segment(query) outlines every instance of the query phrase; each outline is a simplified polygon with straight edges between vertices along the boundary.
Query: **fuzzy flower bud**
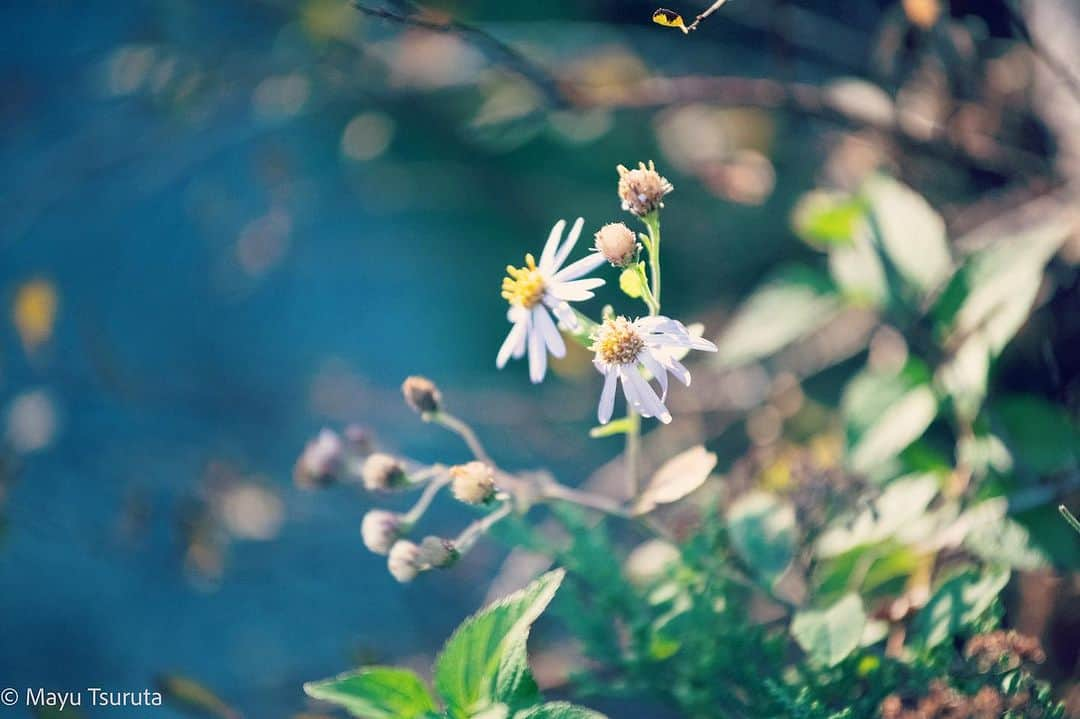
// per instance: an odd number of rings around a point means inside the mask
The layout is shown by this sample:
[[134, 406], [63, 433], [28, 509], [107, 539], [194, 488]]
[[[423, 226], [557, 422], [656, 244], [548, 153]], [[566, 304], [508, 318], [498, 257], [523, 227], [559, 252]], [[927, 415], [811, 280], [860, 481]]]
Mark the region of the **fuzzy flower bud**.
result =
[[342, 470], [344, 465], [344, 446], [340, 437], [334, 432], [328, 429], [323, 429], [316, 438], [308, 442], [294, 466], [294, 480], [298, 487], [313, 488], [330, 484]]
[[405, 470], [402, 464], [392, 456], [380, 452], [369, 456], [362, 467], [361, 474], [364, 487], [370, 491], [391, 490], [402, 486], [408, 482]]
[[425, 568], [420, 559], [420, 547], [409, 540], [398, 540], [390, 549], [388, 559], [388, 568], [390, 573], [398, 582], [405, 583], [412, 581]]
[[447, 568], [456, 562], [460, 555], [452, 540], [435, 536], [428, 536], [423, 539], [419, 548], [419, 561], [421, 565], [436, 568]]
[[361, 532], [364, 544], [372, 553], [386, 555], [401, 536], [407, 528], [403, 515], [378, 509], [369, 511], [364, 515], [361, 526]]
[[468, 463], [450, 468], [450, 473], [452, 480], [451, 490], [454, 497], [464, 503], [476, 505], [485, 504], [494, 498], [496, 488], [493, 474], [491, 468], [485, 463], [478, 461], [473, 461]]
[[637, 240], [634, 232], [623, 223], [609, 223], [601, 228], [595, 235], [595, 247], [608, 261], [611, 265], [621, 268], [625, 268], [633, 262], [637, 255]]
[[402, 392], [406, 402], [413, 410], [421, 414], [437, 412], [441, 406], [442, 396], [437, 386], [430, 380], [421, 376], [409, 376], [402, 385]]
[[656, 171], [654, 163], [650, 161], [648, 166], [640, 162], [638, 169], [630, 170], [621, 164], [617, 168], [619, 175], [618, 194], [622, 202], [622, 209], [630, 212], [639, 217], [644, 217], [663, 207], [663, 198], [674, 189], [670, 182]]

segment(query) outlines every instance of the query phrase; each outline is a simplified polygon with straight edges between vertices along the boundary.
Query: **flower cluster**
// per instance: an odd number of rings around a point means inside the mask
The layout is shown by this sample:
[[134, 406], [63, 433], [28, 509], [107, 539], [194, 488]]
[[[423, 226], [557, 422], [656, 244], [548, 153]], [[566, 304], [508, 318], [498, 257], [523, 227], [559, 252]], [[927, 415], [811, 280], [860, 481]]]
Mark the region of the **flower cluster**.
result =
[[[522, 267], [509, 266], [502, 287], [511, 328], [496, 355], [496, 367], [503, 368], [511, 358], [528, 358], [529, 378], [537, 384], [546, 376], [548, 356], [564, 357], [569, 338], [592, 352], [594, 366], [603, 379], [597, 414], [600, 424], [612, 422], [618, 386], [622, 387], [627, 416], [623, 421], [628, 450], [640, 435], [640, 417], [672, 422], [672, 416], [666, 405], [670, 376], [689, 386], [691, 373], [681, 360], [692, 350], [715, 351], [717, 347], [680, 322], [660, 314], [659, 210], [673, 186], [650, 165], [631, 171], [619, 165], [618, 193], [624, 208], [643, 221], [647, 233], [637, 234], [620, 221], [606, 224], [594, 233], [594, 247], [578, 259], [570, 260], [586, 223], [579, 217], [568, 230], [565, 220], [556, 222], [538, 256], [526, 254]], [[402, 384], [403, 399], [425, 422], [437, 424], [461, 436], [476, 459], [452, 466], [419, 463], [375, 449], [366, 434], [351, 428], [344, 437], [326, 428], [308, 444], [296, 465], [296, 484], [306, 488], [327, 486], [338, 480], [350, 480], [376, 495], [420, 490], [420, 496], [406, 513], [375, 507], [364, 515], [360, 528], [364, 544], [372, 552], [387, 557], [388, 571], [400, 582], [412, 581], [419, 573], [455, 564], [491, 526], [514, 513], [524, 514], [535, 502], [564, 501], [625, 518], [634, 516], [633, 505], [563, 486], [548, 476], [513, 474], [498, 468], [469, 425], [448, 412], [441, 390], [429, 379], [411, 375]], [[453, 538], [428, 536], [416, 543], [408, 538], [442, 489], [447, 487], [455, 500], [484, 514]], [[600, 321], [590, 318], [571, 305], [591, 299], [606, 280], [590, 275], [606, 264], [623, 272], [619, 284], [631, 298], [644, 300], [648, 315], [632, 319], [606, 308]], [[636, 484], [632, 484], [630, 500], [637, 495]], [[628, 461], [633, 471], [636, 456]]]
[[[689, 387], [690, 373], [680, 360], [689, 350], [716, 351], [715, 344], [691, 334], [684, 324], [659, 314], [659, 214], [664, 198], [674, 187], [657, 172], [652, 162], [633, 171], [619, 165], [618, 193], [624, 209], [642, 219], [650, 233], [642, 238], [652, 266], [651, 281], [645, 277], [643, 266], [637, 263], [641, 248], [633, 231], [622, 223], [608, 223], [595, 232], [594, 252], [560, 270], [580, 237], [584, 221], [578, 218], [564, 243], [561, 238], [566, 223], [560, 219], [552, 229], [543, 248], [539, 265], [529, 253], [524, 268], [507, 267], [508, 277], [503, 280], [503, 296], [510, 305], [507, 317], [513, 326], [497, 355], [496, 364], [501, 370], [511, 357], [520, 358], [528, 352], [530, 377], [535, 384], [543, 380], [547, 364], [547, 353], [562, 358], [567, 350], [559, 328], [579, 338], [584, 323], [594, 329], [585, 336], [594, 355], [593, 364], [604, 379], [598, 410], [599, 423], [606, 424], [612, 420], [617, 385], [621, 384], [628, 410], [667, 423], [673, 418], [665, 405], [669, 374]], [[609, 316], [599, 323], [584, 319], [569, 303], [593, 298], [592, 290], [604, 284], [602, 278], [581, 279], [605, 263], [632, 273], [644, 296], [651, 315], [632, 320], [624, 316]], [[660, 386], [659, 394], [651, 384], [654, 380]], [[560, 327], [553, 322], [548, 310], [554, 314]]]

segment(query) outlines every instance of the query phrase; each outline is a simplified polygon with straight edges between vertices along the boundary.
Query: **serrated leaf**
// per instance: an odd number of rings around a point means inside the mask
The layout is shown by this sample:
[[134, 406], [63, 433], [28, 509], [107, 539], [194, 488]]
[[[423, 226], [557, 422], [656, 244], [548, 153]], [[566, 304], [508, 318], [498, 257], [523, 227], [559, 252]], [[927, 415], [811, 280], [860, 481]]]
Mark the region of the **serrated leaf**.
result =
[[699, 488], [708, 478], [717, 464], [717, 455], [706, 450], [704, 446], [698, 445], [676, 455], [663, 464], [654, 475], [635, 505], [635, 514], [647, 513], [659, 505], [674, 503], [684, 498]]
[[866, 625], [866, 618], [861, 598], [856, 594], [848, 594], [829, 608], [822, 610], [810, 610], [798, 612], [793, 619], [791, 626], [791, 633], [813, 662], [830, 667], [837, 665], [859, 647]]
[[[449, 639], [435, 665], [435, 685], [447, 704], [447, 710], [451, 717], [464, 719], [495, 702], [499, 680], [521, 671], [520, 663], [525, 659], [519, 645], [525, 641], [522, 636], [541, 614], [553, 598], [565, 575], [562, 569], [544, 575], [525, 588], [498, 601], [466, 620]], [[512, 668], [507, 662], [517, 662]]]
[[515, 714], [513, 719], [606, 719], [605, 715], [583, 707], [564, 702], [549, 702]]
[[725, 366], [735, 366], [748, 363], [774, 353], [820, 328], [836, 316], [843, 306], [831, 282], [818, 272], [804, 267], [788, 267], [754, 292], [739, 309], [719, 339], [716, 361]]
[[917, 614], [913, 623], [911, 639], [915, 646], [932, 648], [952, 638], [981, 617], [990, 607], [1009, 581], [1009, 571], [994, 571], [983, 574], [968, 569], [947, 579], [934, 592], [929, 601]]
[[344, 708], [352, 715], [364, 719], [418, 719], [436, 710], [436, 705], [423, 681], [411, 671], [392, 667], [370, 667], [348, 673], [332, 679], [304, 684], [304, 691], [313, 698], [335, 704]]
[[929, 375], [924, 365], [916, 360], [910, 360], [901, 371], [893, 373], [866, 370], [854, 377], [845, 390], [841, 408], [844, 417], [848, 452], [846, 461], [852, 471], [864, 473], [891, 459], [923, 434], [937, 415], [937, 400], [929, 381]]
[[528, 663], [527, 656], [527, 642], [530, 633], [527, 628], [510, 637], [497, 670], [494, 682], [493, 699], [506, 705], [511, 711], [537, 703], [540, 698], [539, 690]]
[[952, 261], [947, 241], [944, 221], [923, 197], [908, 187], [888, 177], [880, 176], [870, 181], [863, 189], [863, 195], [869, 204], [878, 241], [899, 274], [924, 296], [945, 282], [952, 269]]
[[727, 525], [733, 547], [743, 561], [767, 582], [771, 584], [786, 570], [793, 557], [796, 525], [794, 507], [765, 492], [751, 492], [738, 499], [730, 508], [727, 514]]

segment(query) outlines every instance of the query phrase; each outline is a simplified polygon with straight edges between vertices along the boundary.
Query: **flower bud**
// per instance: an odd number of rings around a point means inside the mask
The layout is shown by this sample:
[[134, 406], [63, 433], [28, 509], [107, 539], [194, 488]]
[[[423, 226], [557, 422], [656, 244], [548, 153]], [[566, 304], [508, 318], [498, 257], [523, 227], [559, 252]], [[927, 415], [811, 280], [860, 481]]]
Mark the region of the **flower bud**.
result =
[[452, 480], [451, 490], [454, 497], [464, 503], [476, 505], [485, 504], [494, 498], [496, 488], [493, 474], [491, 468], [485, 463], [478, 461], [473, 461], [468, 463], [450, 468], [450, 473]]
[[602, 227], [595, 235], [595, 247], [608, 261], [611, 265], [621, 268], [625, 268], [633, 262], [637, 254], [637, 242], [635, 234], [624, 223], [610, 223]]
[[388, 559], [388, 570], [398, 582], [405, 583], [412, 581], [424, 568], [420, 560], [420, 548], [413, 542], [406, 540], [398, 540], [390, 549]]
[[440, 409], [442, 398], [441, 393], [435, 384], [430, 380], [421, 376], [409, 376], [402, 385], [402, 392], [406, 402], [413, 410], [421, 414], [436, 412]]
[[622, 201], [622, 208], [642, 218], [663, 207], [663, 198], [674, 189], [669, 181], [656, 172], [654, 164], [651, 160], [648, 166], [640, 162], [638, 169], [630, 170], [621, 164], [617, 168], [619, 175], [618, 194]]
[[345, 442], [350, 451], [359, 456], [365, 456], [372, 453], [373, 449], [373, 439], [371, 433], [365, 428], [355, 424], [351, 424], [345, 427], [343, 434]]
[[298, 487], [313, 488], [331, 484], [344, 467], [344, 447], [340, 437], [330, 429], [323, 429], [317, 437], [308, 442], [294, 465], [294, 480]]
[[402, 464], [392, 456], [380, 452], [369, 456], [362, 467], [361, 474], [364, 487], [370, 491], [382, 491], [391, 490], [407, 484], [407, 478], [405, 470]]
[[419, 563], [424, 566], [439, 568], [447, 568], [456, 562], [460, 555], [452, 540], [435, 536], [428, 536], [422, 540], [419, 550]]
[[407, 528], [403, 515], [387, 511], [377, 509], [368, 511], [363, 518], [361, 526], [361, 532], [364, 544], [374, 554], [386, 555]]

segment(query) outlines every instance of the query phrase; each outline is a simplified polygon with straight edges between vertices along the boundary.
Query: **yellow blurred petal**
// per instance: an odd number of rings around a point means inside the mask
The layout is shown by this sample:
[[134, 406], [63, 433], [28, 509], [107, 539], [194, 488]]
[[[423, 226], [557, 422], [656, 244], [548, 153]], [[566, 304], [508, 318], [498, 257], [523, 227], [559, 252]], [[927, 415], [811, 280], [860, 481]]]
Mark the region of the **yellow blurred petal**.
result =
[[46, 280], [33, 280], [22, 285], [17, 291], [14, 301], [12, 314], [14, 323], [26, 352], [32, 351], [49, 339], [52, 333], [59, 300], [58, 294], [54, 286]]

